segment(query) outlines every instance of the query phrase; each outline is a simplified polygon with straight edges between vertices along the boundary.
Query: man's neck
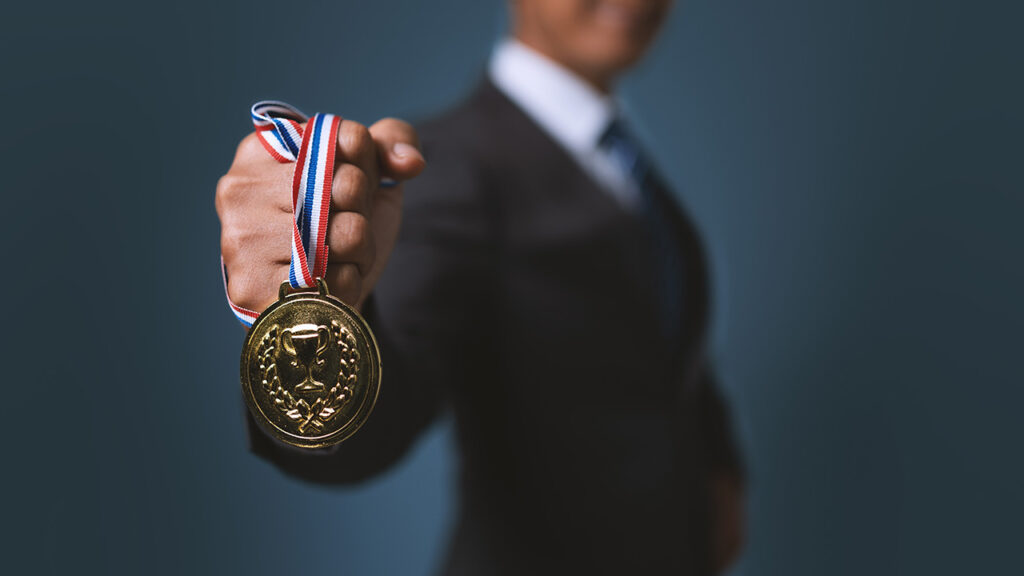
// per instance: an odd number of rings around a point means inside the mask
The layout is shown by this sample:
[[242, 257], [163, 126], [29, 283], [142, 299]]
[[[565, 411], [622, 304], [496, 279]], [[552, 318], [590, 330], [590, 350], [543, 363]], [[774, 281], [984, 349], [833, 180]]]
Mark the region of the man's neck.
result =
[[551, 45], [538, 35], [525, 32], [521, 29], [516, 29], [512, 36], [524, 45], [541, 54], [574, 74], [601, 93], [607, 95], [613, 92], [615, 77], [611, 75], [597, 73], [592, 70], [587, 70], [563, 57]]

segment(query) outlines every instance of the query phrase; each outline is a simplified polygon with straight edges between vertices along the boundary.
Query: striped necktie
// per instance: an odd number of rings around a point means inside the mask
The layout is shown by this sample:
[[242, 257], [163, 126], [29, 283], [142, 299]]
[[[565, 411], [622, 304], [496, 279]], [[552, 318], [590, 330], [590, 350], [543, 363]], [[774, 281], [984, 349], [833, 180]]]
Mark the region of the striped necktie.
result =
[[683, 273], [679, 242], [669, 210], [675, 209], [671, 199], [666, 196], [652, 165], [639, 142], [627, 129], [622, 119], [615, 119], [607, 127], [600, 140], [600, 146], [609, 152], [621, 169], [631, 177], [639, 190], [641, 214], [649, 230], [657, 268], [656, 272], [661, 321], [662, 335], [668, 339], [675, 339], [681, 334], [683, 290]]

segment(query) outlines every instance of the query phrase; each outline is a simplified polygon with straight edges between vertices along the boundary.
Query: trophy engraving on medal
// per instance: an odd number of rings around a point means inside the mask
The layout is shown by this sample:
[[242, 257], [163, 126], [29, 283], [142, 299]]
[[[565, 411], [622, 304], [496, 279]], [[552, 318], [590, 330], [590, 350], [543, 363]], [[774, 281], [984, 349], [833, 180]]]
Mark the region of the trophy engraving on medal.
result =
[[328, 349], [328, 339], [330, 334], [326, 327], [310, 324], [300, 324], [290, 328], [285, 329], [281, 332], [280, 341], [280, 349], [292, 358], [287, 364], [293, 367], [299, 367], [304, 376], [302, 382], [294, 387], [295, 392], [307, 392], [323, 390], [324, 385], [313, 377], [313, 366], [321, 366], [326, 362], [322, 355]]

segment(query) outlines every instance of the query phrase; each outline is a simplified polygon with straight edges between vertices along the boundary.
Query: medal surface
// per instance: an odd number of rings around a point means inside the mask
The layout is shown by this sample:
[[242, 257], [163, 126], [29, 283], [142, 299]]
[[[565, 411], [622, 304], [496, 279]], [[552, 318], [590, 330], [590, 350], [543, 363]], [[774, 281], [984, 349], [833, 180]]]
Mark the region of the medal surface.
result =
[[358, 430], [373, 410], [379, 390], [381, 374], [380, 356], [376, 341], [368, 325], [353, 308], [328, 294], [323, 279], [317, 278], [318, 292], [299, 292], [288, 294], [288, 282], [281, 286], [279, 300], [266, 309], [255, 321], [244, 344], [241, 359], [241, 382], [246, 402], [257, 423], [266, 431], [283, 442], [305, 448], [320, 448], [340, 443]]

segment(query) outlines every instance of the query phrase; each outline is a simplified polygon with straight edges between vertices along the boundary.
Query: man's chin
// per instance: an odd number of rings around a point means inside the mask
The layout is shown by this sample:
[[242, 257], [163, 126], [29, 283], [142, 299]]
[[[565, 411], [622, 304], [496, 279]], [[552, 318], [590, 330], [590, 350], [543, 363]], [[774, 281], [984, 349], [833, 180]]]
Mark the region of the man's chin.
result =
[[594, 63], [594, 68], [602, 70], [606, 72], [605, 77], [614, 77], [626, 71], [642, 58], [646, 52], [646, 44], [638, 46], [634, 43], [627, 43], [623, 46], [603, 51], [599, 60]]
[[595, 28], [594, 33], [606, 38], [618, 38], [635, 42], [639, 41], [645, 44], [653, 37], [663, 19], [663, 13], [652, 7], [632, 7], [626, 4], [611, 2], [598, 2], [593, 9], [591, 25]]

